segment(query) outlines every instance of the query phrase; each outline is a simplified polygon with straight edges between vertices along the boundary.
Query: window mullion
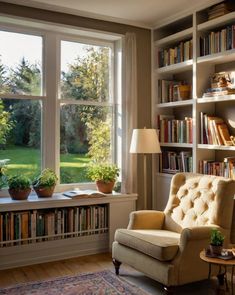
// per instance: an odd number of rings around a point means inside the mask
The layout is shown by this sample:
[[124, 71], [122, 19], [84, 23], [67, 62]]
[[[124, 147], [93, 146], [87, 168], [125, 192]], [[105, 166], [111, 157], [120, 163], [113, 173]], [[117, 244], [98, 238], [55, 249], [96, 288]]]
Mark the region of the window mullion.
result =
[[48, 167], [52, 169], [59, 175], [59, 110], [57, 96], [58, 96], [59, 70], [59, 57], [60, 53], [58, 43], [57, 35], [52, 33], [48, 33], [45, 37], [44, 42], [44, 67], [45, 79], [44, 90], [46, 98], [43, 103], [43, 138], [42, 142], [43, 160], [43, 168]]

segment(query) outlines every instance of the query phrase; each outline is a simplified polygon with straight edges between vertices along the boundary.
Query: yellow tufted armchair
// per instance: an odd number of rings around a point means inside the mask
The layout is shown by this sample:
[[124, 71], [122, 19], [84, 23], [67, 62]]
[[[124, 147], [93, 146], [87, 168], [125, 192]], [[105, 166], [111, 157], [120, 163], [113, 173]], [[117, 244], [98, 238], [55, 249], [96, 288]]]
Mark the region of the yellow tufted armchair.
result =
[[118, 229], [115, 234], [115, 239], [112, 252], [113, 262], [118, 275], [121, 262], [128, 264], [164, 285], [166, 291], [171, 287], [205, 279], [207, 278], [208, 272], [208, 266], [200, 260], [199, 255], [200, 251], [209, 245], [210, 232], [212, 228], [218, 228], [225, 236], [225, 247], [230, 241], [230, 237], [233, 209], [233, 201], [235, 193], [235, 181], [220, 177], [188, 173], [178, 173], [172, 179], [168, 203], [164, 212], [149, 210], [131, 212], [129, 224], [127, 229]]

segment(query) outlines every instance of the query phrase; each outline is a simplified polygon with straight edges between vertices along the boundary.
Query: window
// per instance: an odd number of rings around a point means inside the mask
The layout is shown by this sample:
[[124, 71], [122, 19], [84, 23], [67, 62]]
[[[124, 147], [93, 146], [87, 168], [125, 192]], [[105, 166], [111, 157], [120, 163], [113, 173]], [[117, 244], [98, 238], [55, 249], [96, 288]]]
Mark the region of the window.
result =
[[0, 31], [0, 92], [1, 96], [0, 103], [0, 159], [9, 159], [8, 168], [8, 175], [18, 174], [23, 173], [32, 178], [40, 171], [41, 167], [41, 101], [39, 97], [42, 92], [42, 37], [4, 31]]
[[[0, 159], [9, 159], [7, 174], [11, 175], [22, 172], [32, 178], [43, 168], [52, 168], [59, 175], [61, 184], [85, 183], [91, 182], [86, 175], [86, 168], [92, 162], [115, 162], [117, 158], [116, 124], [117, 116], [114, 90], [115, 72], [115, 41], [82, 38], [77, 35], [59, 34], [57, 28], [54, 32], [51, 26], [47, 31], [32, 28], [8, 26], [0, 23]], [[114, 40], [113, 36], [109, 40]]]
[[90, 180], [86, 177], [86, 167], [92, 162], [113, 162], [112, 153], [113, 147], [112, 126], [114, 125], [113, 114], [112, 71], [112, 47], [74, 42], [66, 41], [61, 41], [61, 79], [60, 84], [62, 104], [60, 114], [61, 114], [60, 143], [60, 167], [61, 183], [67, 183], [86, 182]]

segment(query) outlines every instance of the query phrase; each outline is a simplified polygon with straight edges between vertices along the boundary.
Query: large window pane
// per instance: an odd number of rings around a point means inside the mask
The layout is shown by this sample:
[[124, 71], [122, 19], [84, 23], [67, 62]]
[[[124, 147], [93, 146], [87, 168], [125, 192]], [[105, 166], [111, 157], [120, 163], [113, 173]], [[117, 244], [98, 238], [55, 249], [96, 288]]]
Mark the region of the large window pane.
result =
[[41, 156], [40, 152], [41, 140], [41, 104], [39, 101], [15, 99], [0, 99], [0, 159], [9, 159], [7, 167], [7, 175], [24, 174], [32, 178], [38, 174], [41, 169]]
[[74, 183], [91, 181], [86, 177], [86, 167], [92, 162], [112, 162], [112, 157], [111, 152], [112, 148], [111, 144], [112, 108], [108, 107], [94, 106], [90, 106], [72, 105], [70, 104], [61, 106], [61, 119], [60, 166], [61, 183]]
[[28, 95], [41, 95], [42, 90], [42, 37], [29, 35], [10, 32], [0, 31], [0, 93], [8, 93]]
[[61, 98], [66, 99], [87, 100], [91, 100], [99, 102], [103, 102], [111, 100], [111, 89], [110, 85], [111, 69], [111, 48], [103, 46], [97, 46], [65, 41], [61, 41]]

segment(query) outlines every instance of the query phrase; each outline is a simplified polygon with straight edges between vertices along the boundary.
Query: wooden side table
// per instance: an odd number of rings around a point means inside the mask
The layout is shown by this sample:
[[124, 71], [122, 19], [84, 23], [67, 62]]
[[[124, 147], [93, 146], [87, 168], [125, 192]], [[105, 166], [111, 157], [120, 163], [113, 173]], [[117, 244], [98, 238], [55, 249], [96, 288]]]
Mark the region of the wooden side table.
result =
[[[216, 265], [219, 266], [219, 272], [217, 276], [220, 285], [223, 285], [224, 281], [224, 275], [225, 277], [226, 288], [228, 291], [228, 286], [226, 277], [227, 267], [231, 267], [231, 287], [232, 295], [233, 295], [233, 279], [235, 263], [235, 259], [224, 260], [224, 259], [219, 258], [215, 258], [207, 257], [205, 254], [205, 250], [204, 250], [200, 252], [200, 258], [204, 261], [208, 263], [209, 265], [208, 279], [210, 279], [211, 273], [211, 267], [212, 265]], [[222, 266], [224, 268], [224, 272], [221, 271]]]

